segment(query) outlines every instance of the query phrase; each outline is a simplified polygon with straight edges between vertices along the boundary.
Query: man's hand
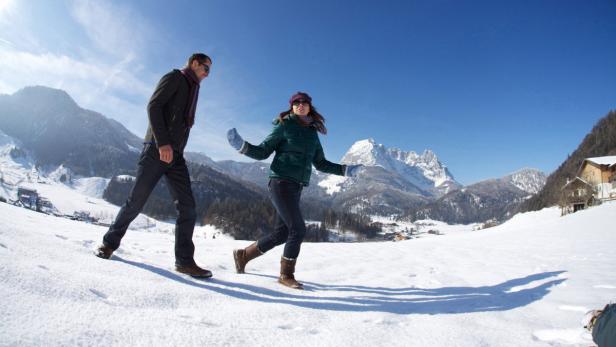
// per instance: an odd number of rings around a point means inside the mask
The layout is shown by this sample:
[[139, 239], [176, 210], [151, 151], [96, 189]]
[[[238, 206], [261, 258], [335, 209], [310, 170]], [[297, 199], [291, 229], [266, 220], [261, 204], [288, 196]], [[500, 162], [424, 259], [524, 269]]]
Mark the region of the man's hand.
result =
[[173, 160], [173, 150], [171, 145], [165, 145], [160, 147], [159, 148], [159, 154], [160, 160], [168, 164], [172, 162]]

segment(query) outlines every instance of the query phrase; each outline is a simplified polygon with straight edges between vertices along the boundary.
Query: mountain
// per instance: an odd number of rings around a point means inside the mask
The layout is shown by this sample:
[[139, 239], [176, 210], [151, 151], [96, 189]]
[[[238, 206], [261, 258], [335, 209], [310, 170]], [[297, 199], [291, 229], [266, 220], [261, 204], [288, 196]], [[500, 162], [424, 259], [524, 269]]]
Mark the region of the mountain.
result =
[[251, 182], [257, 186], [264, 188], [266, 188], [269, 180], [269, 163], [265, 163], [260, 161], [252, 162], [237, 162], [229, 160], [215, 162], [218, 168], [229, 175], [245, 181]]
[[387, 148], [381, 144], [377, 144], [374, 139], [365, 139], [354, 143], [345, 154], [340, 162], [344, 164], [362, 164], [366, 166], [359, 172], [358, 177], [346, 178], [337, 176], [317, 174], [315, 178], [316, 184], [320, 189], [308, 189], [305, 196], [329, 200], [330, 205], [350, 211], [381, 215], [400, 215], [409, 210], [413, 210], [441, 196], [452, 189], [456, 189], [462, 186], [453, 178], [446, 166], [442, 164], [431, 150], [426, 150], [421, 156], [412, 151], [405, 151], [395, 148]]
[[[524, 169], [502, 178], [483, 181], [465, 188], [456, 181], [445, 165], [441, 163], [434, 152], [426, 150], [420, 155], [412, 151], [405, 151], [395, 148], [388, 148], [372, 139], [367, 139], [355, 142], [345, 154], [340, 162], [348, 164], [360, 163], [366, 165], [355, 178], [324, 174], [314, 170], [310, 185], [304, 189], [302, 196], [305, 204], [318, 205], [322, 207], [372, 215], [395, 215], [414, 220], [428, 218], [454, 223], [469, 223], [494, 219], [501, 221], [510, 217], [523, 201], [540, 190], [545, 182], [545, 174], [533, 169]], [[244, 163], [230, 161], [214, 162], [217, 170], [262, 187], [267, 186], [268, 164], [262, 162]]]
[[437, 200], [409, 213], [405, 216], [412, 220], [431, 219], [443, 221], [450, 223], [463, 223], [482, 222], [493, 220], [501, 222], [508, 219], [515, 214], [522, 203], [540, 190], [545, 183], [546, 177], [542, 172], [532, 169], [524, 169], [514, 173], [498, 179], [490, 179], [473, 184], [461, 189], [450, 192]]
[[589, 134], [587, 134], [575, 151], [569, 155], [567, 159], [547, 178], [545, 186], [538, 194], [527, 201], [520, 207], [522, 211], [538, 210], [545, 207], [556, 205], [559, 199], [562, 187], [566, 184], [567, 180], [576, 177], [578, 170], [585, 158], [616, 155], [616, 110], [612, 110], [604, 117], [597, 122]]
[[[2, 140], [13, 147], [6, 150], [16, 153], [25, 152], [34, 163], [29, 164], [36, 170], [40, 169], [45, 175], [57, 171], [59, 167], [70, 184], [73, 178], [98, 176], [111, 179], [103, 194], [106, 200], [118, 205], [123, 204], [132, 186], [132, 180], [118, 179], [116, 176], [135, 175], [137, 162], [143, 143], [142, 139], [131, 133], [119, 123], [96, 112], [80, 108], [65, 91], [41, 86], [25, 88], [11, 95], [1, 95], [0, 100], [0, 131]], [[211, 204], [230, 198], [248, 202], [258, 201], [264, 197], [264, 190], [217, 171], [209, 166], [189, 162], [193, 193], [197, 202], [199, 218], [203, 218]], [[144, 209], [144, 213], [162, 218], [175, 217], [175, 207], [167, 189], [165, 180], [160, 180]], [[205, 161], [206, 156], [200, 155], [199, 159]]]
[[[314, 169], [310, 185], [303, 190], [302, 199], [305, 204], [319, 205], [323, 207], [368, 214], [389, 215], [395, 214], [399, 215], [410, 209], [416, 208], [442, 195], [449, 190], [461, 187], [432, 151], [427, 150], [421, 155], [396, 149], [388, 149], [371, 139], [357, 141], [345, 154], [340, 162], [350, 164], [362, 163], [366, 166], [357, 177], [351, 178], [325, 174]], [[220, 161], [215, 163], [215, 168], [227, 174], [263, 187], [267, 186], [269, 170], [269, 164], [261, 162], [242, 163], [231, 161]]]
[[62, 165], [83, 176], [98, 176], [107, 177], [117, 174], [126, 173], [127, 168], [134, 168], [142, 143], [141, 139], [128, 131], [119, 123], [96, 112], [80, 108], [68, 94], [61, 90], [38, 86], [25, 88], [12, 95], [0, 98], [0, 129], [8, 135], [20, 141], [25, 147], [33, 152], [39, 166], [50, 166], [55, 167]]
[[377, 144], [372, 138], [355, 142], [343, 157], [340, 163], [351, 164], [363, 164], [367, 166], [378, 166], [406, 181], [417, 188], [417, 190], [427, 195], [434, 196], [440, 196], [454, 189], [462, 187], [453, 177], [445, 165], [440, 162], [435, 154], [430, 150], [426, 150], [420, 155], [412, 151], [403, 151], [397, 148], [387, 148], [381, 144]]
[[198, 152], [192, 152], [186, 151], [184, 154], [185, 159], [192, 162], [213, 168], [219, 171], [223, 171], [222, 170], [215, 161], [208, 156], [202, 153]]

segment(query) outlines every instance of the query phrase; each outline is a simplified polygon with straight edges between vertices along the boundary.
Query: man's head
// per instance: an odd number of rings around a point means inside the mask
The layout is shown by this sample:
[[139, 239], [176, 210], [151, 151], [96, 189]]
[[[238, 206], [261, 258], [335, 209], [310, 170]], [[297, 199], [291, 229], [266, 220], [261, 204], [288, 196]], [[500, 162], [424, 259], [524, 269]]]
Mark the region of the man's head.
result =
[[187, 62], [187, 66], [192, 70], [200, 81], [206, 78], [209, 74], [210, 69], [212, 64], [211, 58], [205, 54], [201, 53], [193, 53], [189, 58]]

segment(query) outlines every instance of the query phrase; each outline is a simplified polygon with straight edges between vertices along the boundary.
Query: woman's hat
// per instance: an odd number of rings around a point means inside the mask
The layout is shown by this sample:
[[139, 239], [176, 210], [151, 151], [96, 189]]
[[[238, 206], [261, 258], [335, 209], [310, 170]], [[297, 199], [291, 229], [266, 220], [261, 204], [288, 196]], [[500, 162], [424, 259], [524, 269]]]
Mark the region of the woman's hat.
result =
[[298, 91], [297, 93], [296, 93], [290, 98], [289, 103], [291, 105], [297, 100], [305, 100], [309, 103], [311, 104], [312, 99], [307, 93]]

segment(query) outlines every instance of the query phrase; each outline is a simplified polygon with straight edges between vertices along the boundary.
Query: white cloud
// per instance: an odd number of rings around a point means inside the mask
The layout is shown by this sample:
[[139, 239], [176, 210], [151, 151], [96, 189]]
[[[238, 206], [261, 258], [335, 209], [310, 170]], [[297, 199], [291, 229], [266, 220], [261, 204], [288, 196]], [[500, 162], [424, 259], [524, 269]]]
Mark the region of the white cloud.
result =
[[100, 50], [114, 57], [118, 57], [125, 61], [129, 62], [136, 58], [141, 54], [143, 55], [146, 48], [146, 38], [155, 34], [145, 19], [144, 19], [135, 11], [128, 7], [119, 4], [115, 5], [109, 2], [86, 0], [80, 0], [73, 2], [71, 13], [77, 22], [85, 29], [86, 33], [96, 47]]
[[[107, 66], [100, 63], [90, 63], [74, 59], [65, 55], [58, 55], [50, 53], [37, 54], [7, 49], [0, 47], [0, 90], [4, 93], [12, 93], [23, 87], [33, 85], [43, 85], [66, 90], [76, 101], [80, 106], [97, 111], [120, 121], [132, 130], [141, 132], [145, 121], [135, 119], [135, 117], [144, 118], [145, 108], [144, 104], [151, 93], [151, 86], [143, 82], [125, 71], [118, 74], [118, 66]], [[116, 92], [133, 96], [134, 102], [116, 96]], [[114, 79], [109, 77], [115, 75]]]

